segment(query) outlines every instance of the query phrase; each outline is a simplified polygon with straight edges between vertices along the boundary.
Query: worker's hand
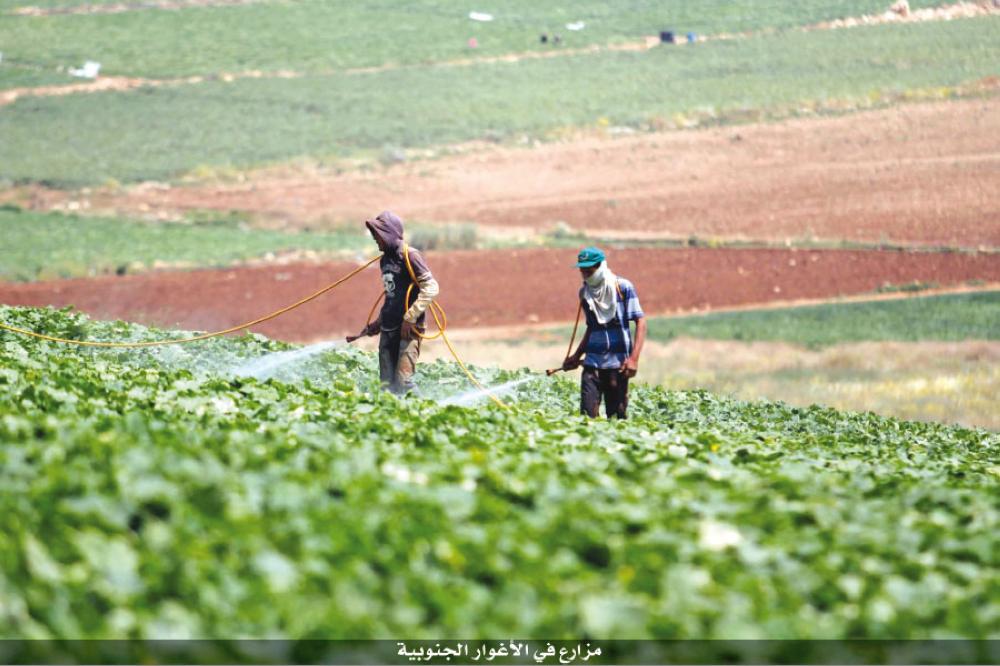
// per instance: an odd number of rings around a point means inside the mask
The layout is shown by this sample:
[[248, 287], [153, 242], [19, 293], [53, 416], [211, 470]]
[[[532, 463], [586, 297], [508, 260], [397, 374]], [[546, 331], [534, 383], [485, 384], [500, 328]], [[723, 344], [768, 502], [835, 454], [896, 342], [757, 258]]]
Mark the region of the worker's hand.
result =
[[638, 360], [630, 356], [621, 367], [620, 372], [626, 376], [624, 377], [631, 378], [637, 374], [638, 366]]
[[350, 335], [346, 337], [346, 342], [351, 343], [361, 338], [366, 336], [371, 335], [368, 325], [361, 332], [356, 335]]
[[412, 340], [415, 336], [415, 331], [416, 327], [415, 324], [405, 319], [404, 319], [401, 325], [401, 329], [400, 333], [402, 340]]
[[564, 360], [561, 368], [565, 371], [573, 370], [579, 367], [581, 363], [579, 357], [576, 358], [567, 356]]

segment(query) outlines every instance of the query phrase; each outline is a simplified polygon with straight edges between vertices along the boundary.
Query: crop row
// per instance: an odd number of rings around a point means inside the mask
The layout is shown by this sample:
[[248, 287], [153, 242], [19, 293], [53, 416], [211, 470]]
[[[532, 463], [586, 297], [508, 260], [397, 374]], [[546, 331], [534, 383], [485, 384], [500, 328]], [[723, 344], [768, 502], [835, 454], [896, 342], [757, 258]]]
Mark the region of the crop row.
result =
[[[375, 360], [358, 350], [335, 350], [265, 381], [235, 371], [251, 359], [287, 346], [252, 336], [146, 351], [85, 351], [0, 333], [0, 609], [2, 638], [144, 638], [157, 637], [418, 638], [518, 636], [528, 638], [983, 638], [1000, 632], [996, 554], [1000, 546], [999, 437], [983, 431], [771, 403], [744, 403], [703, 393], [636, 387], [629, 422], [590, 421], [576, 415], [573, 383], [538, 377], [510, 399], [515, 409], [445, 407], [438, 400], [466, 387], [457, 369], [446, 363], [424, 364], [418, 374], [420, 394], [401, 400], [374, 388]], [[97, 323], [68, 312], [1, 308], [1, 321], [65, 336], [138, 340], [166, 334], [121, 323]], [[479, 368], [475, 370], [488, 384], [526, 375]]]

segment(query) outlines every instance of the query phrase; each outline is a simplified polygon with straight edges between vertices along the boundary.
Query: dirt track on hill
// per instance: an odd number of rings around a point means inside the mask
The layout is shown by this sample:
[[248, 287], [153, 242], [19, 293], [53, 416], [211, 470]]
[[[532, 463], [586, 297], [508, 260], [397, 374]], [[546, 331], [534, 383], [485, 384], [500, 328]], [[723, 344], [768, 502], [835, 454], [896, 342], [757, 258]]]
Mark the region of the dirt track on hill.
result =
[[30, 16], [35, 17], [65, 15], [116, 14], [133, 11], [150, 10], [176, 10], [201, 7], [238, 6], [259, 2], [263, 0], [143, 0], [136, 2], [126, 2], [102, 4], [87, 4], [63, 7], [44, 7], [28, 6], [15, 8], [5, 13], [16, 16]]
[[[23, 97], [50, 96], [134, 89], [145, 87], [196, 85], [210, 79], [229, 81], [246, 78], [299, 78], [307, 73], [287, 70], [268, 71], [250, 70], [237, 72], [227, 72], [170, 79], [151, 79], [121, 76], [105, 77], [83, 84], [23, 87], [0, 92], [0, 107]], [[979, 0], [975, 2], [965, 1], [946, 6], [922, 9], [904, 14], [890, 10], [880, 14], [844, 18], [801, 27], [805, 31], [842, 29], [888, 23], [926, 22], [978, 17], [1000, 14], [1000, 8], [994, 0]], [[64, 7], [21, 7], [8, 11], [10, 15], [38, 17], [73, 14], [115, 14], [125, 12], [155, 10], [176, 10], [198, 7], [239, 6], [263, 1], [259, 0], [161, 0], [147, 1]], [[517, 62], [521, 60], [566, 57], [596, 52], [643, 51], [663, 46], [657, 35], [648, 35], [640, 40], [615, 44], [593, 44], [586, 47], [512, 53], [496, 56], [479, 56], [436, 62], [434, 67], [462, 67], [480, 64]], [[333, 75], [369, 73], [424, 65], [385, 64], [376, 66], [329, 70], [309, 73]], [[766, 30], [698, 36], [697, 41], [742, 39], [772, 31]], [[682, 39], [673, 46], [686, 44]]]
[[335, 173], [321, 170], [273, 171], [250, 174], [246, 182], [221, 185], [165, 186], [145, 185], [118, 192], [67, 193], [38, 190], [19, 196], [34, 208], [66, 207], [138, 215], [168, 214], [197, 209], [244, 211], [273, 218], [288, 226], [318, 226], [343, 220], [359, 221], [389, 207], [411, 221], [472, 222], [504, 230], [545, 231], [561, 221], [575, 229], [610, 236], [781, 240], [810, 239], [1000, 248], [1000, 96], [979, 99], [906, 105], [890, 109], [775, 123], [624, 136], [595, 137], [523, 148], [485, 146], [463, 154], [416, 161], [366, 172]]
[[[1000, 254], [845, 251], [686, 249], [668, 250], [634, 249], [613, 251], [608, 259], [613, 269], [634, 282], [647, 315], [757, 303], [831, 297], [871, 292], [888, 282], [897, 286], [920, 280], [946, 286], [973, 280], [1000, 282]], [[116, 318], [187, 329], [218, 330], [249, 321], [315, 292], [354, 268], [355, 264], [337, 263], [168, 273], [22, 284], [0, 283], [0, 302], [11, 305], [71, 305], [98, 318]], [[572, 267], [575, 252], [564, 250], [503, 251], [428, 253], [428, 261], [443, 290], [439, 300], [448, 312], [449, 325], [457, 328], [571, 321], [575, 314], [579, 275]], [[336, 291], [254, 330], [269, 336], [292, 341], [312, 341], [359, 330], [381, 286], [376, 269], [370, 269]]]

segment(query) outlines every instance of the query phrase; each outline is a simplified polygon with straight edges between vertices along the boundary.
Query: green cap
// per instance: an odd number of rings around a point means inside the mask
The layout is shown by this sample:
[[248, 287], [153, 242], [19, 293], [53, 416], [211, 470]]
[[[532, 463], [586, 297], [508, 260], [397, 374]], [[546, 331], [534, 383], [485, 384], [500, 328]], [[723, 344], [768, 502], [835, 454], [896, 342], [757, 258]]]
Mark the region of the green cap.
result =
[[586, 268], [596, 266], [602, 263], [605, 259], [605, 254], [599, 248], [591, 246], [581, 250], [578, 255], [578, 260], [574, 267], [581, 268]]

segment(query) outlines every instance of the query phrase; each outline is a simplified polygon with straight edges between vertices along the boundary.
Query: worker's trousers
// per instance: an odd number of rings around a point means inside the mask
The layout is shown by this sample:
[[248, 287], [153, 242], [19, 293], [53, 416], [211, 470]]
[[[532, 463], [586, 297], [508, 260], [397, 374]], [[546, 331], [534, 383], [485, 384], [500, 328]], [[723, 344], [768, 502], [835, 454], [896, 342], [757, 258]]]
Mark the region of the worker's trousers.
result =
[[420, 338], [405, 340], [401, 339], [400, 330], [382, 331], [380, 335], [379, 348], [379, 358], [380, 380], [383, 387], [398, 395], [406, 393], [413, 388], [412, 378], [420, 352]]
[[628, 405], [628, 390], [629, 378], [618, 369], [601, 369], [584, 366], [581, 378], [581, 413], [593, 417], [599, 416], [600, 405], [603, 397], [607, 417], [625, 419]]

